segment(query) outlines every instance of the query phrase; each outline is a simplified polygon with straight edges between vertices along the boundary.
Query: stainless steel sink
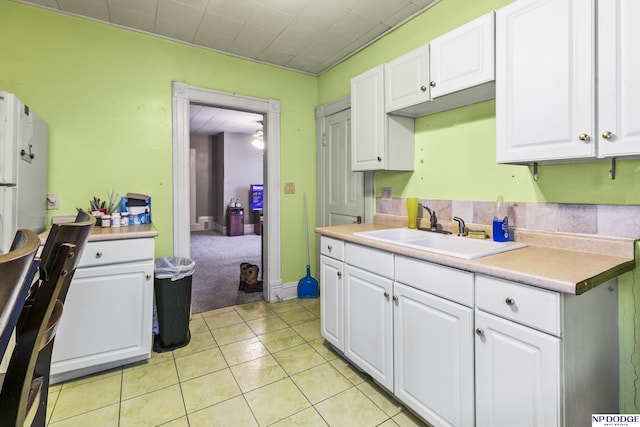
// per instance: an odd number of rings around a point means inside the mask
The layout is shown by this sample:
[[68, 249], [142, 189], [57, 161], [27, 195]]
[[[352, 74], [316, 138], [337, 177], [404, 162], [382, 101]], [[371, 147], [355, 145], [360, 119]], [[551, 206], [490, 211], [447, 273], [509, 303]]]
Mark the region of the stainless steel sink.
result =
[[399, 245], [416, 249], [467, 259], [473, 259], [521, 248], [526, 246], [526, 244], [515, 242], [495, 242], [491, 240], [484, 240], [448, 235], [438, 234], [420, 230], [399, 228], [355, 233], [353, 234], [357, 236], [370, 239]]

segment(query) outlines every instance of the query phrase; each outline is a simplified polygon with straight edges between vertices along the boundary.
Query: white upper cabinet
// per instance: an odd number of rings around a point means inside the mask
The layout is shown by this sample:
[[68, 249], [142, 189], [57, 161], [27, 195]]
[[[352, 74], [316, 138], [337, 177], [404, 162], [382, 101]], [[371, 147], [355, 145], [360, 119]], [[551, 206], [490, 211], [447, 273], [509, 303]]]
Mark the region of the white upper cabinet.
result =
[[386, 112], [413, 117], [418, 117], [494, 98], [495, 94], [494, 78], [495, 74], [494, 54], [495, 50], [494, 15], [492, 11], [433, 40], [428, 44], [408, 53], [385, 64], [386, 92]]
[[431, 97], [435, 98], [495, 80], [494, 51], [495, 40], [494, 23], [494, 12], [492, 11], [435, 39], [430, 42], [430, 75]]
[[633, 44], [640, 36], [637, 20], [640, 16], [640, 5], [634, 0], [591, 1], [577, 0], [520, 0], [496, 11], [496, 117], [497, 161], [505, 163], [550, 162], [565, 162], [594, 159], [600, 157], [630, 156], [640, 154], [640, 121], [634, 116], [640, 108], [640, 58], [635, 53]]
[[413, 119], [385, 114], [385, 97], [384, 66], [380, 65], [351, 79], [351, 105], [352, 171], [381, 170], [414, 170], [414, 123]]
[[600, 157], [608, 157], [628, 155], [636, 155], [640, 153], [640, 120], [638, 115], [640, 111], [640, 56], [638, 52], [637, 42], [640, 38], [640, 27], [638, 23], [640, 16], [640, 3], [636, 0], [619, 0], [615, 1], [599, 1], [598, 6], [598, 111], [598, 148]]
[[424, 45], [404, 55], [384, 64], [386, 89], [385, 106], [387, 112], [392, 112], [407, 107], [422, 103], [430, 100], [429, 81], [429, 45]]

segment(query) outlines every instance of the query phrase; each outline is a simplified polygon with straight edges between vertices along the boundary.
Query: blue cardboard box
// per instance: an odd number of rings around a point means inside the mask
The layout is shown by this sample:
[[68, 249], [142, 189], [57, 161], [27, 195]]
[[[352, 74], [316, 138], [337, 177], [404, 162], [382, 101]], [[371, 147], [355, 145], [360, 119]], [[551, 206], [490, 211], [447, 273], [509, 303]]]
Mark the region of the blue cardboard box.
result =
[[145, 195], [133, 193], [127, 193], [127, 195], [122, 197], [121, 206], [121, 212], [128, 212], [129, 216], [129, 225], [151, 224], [151, 198]]

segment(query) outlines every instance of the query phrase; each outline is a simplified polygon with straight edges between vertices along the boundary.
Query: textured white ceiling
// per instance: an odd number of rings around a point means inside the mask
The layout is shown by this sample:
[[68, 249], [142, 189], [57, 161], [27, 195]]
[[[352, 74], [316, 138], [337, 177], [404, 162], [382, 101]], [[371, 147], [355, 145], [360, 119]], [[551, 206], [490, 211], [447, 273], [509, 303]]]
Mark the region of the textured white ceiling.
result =
[[13, 0], [148, 33], [231, 54], [237, 56], [299, 71], [313, 75], [318, 75], [357, 52], [404, 22], [435, 4], [441, 0], [27, 0]]
[[192, 104], [190, 107], [190, 132], [194, 134], [209, 135], [213, 135], [224, 132], [247, 134], [254, 134], [259, 129], [263, 129], [261, 122], [264, 117], [260, 114], [250, 113]]

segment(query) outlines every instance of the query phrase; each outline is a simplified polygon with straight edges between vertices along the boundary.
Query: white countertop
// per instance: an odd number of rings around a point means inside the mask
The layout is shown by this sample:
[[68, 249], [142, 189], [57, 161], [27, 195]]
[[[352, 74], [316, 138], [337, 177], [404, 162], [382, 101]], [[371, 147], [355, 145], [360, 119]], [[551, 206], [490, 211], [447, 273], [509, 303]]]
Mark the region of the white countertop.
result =
[[[146, 224], [142, 225], [134, 225], [126, 227], [113, 227], [105, 228], [94, 226], [88, 241], [99, 241], [116, 240], [142, 238], [155, 237], [159, 234], [157, 230], [152, 224]], [[43, 244], [47, 238], [49, 230], [39, 234], [39, 236]]]

